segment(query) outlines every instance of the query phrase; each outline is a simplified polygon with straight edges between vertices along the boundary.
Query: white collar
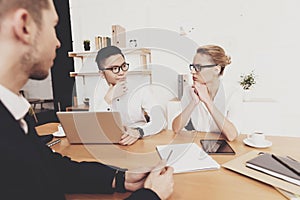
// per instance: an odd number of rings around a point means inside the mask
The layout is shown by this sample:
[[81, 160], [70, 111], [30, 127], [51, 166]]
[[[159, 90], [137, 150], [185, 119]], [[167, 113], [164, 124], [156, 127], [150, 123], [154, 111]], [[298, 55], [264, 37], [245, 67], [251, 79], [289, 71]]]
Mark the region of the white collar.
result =
[[29, 102], [20, 94], [21, 95], [18, 95], [9, 90], [0, 84], [0, 100], [9, 111], [14, 117], [17, 120], [19, 120], [23, 118], [29, 110], [30, 106]]

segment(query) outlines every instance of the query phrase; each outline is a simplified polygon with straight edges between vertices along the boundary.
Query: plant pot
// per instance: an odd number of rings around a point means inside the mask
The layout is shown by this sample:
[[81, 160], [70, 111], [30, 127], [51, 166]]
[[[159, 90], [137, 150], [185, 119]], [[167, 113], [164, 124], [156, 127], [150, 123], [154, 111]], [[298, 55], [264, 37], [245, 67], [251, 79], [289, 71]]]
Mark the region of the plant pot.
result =
[[90, 44], [88, 43], [84, 43], [84, 49], [85, 51], [89, 51], [90, 49]]

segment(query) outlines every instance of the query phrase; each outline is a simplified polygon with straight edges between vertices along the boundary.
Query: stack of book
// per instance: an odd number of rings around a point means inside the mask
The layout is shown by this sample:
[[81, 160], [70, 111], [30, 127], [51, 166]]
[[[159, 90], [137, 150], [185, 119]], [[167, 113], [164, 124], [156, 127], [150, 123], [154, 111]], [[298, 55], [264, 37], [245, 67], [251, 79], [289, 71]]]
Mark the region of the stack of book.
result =
[[263, 153], [263, 154], [256, 157], [246, 162], [246, 166], [253, 169], [257, 170], [270, 175], [284, 180], [289, 182], [300, 186], [300, 163], [287, 157], [282, 157], [267, 153]]
[[110, 46], [111, 46], [111, 38], [109, 37], [96, 36], [95, 39], [95, 44], [96, 50], [98, 50], [105, 47]]
[[[299, 186], [300, 186], [300, 162], [297, 161], [287, 156], [288, 157], [275, 156], [277, 155], [266, 153], [262, 153], [262, 154], [252, 159], [247, 161], [246, 164], [247, 167], [264, 173], [283, 180]], [[279, 192], [289, 199], [300, 199], [299, 194], [297, 194], [275, 187]]]
[[235, 158], [221, 165], [228, 169], [239, 173], [268, 184], [272, 186], [278, 190], [282, 194], [287, 198], [291, 200], [299, 200], [300, 188], [300, 162], [293, 159], [288, 156], [285, 157], [272, 154], [255, 150], [249, 152]]

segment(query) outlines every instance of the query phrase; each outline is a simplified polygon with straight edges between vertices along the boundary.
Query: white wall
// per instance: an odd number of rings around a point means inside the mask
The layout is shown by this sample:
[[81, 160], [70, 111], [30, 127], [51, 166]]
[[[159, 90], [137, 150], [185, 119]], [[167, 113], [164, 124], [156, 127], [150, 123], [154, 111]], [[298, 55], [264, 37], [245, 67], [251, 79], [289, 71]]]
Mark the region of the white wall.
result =
[[[139, 46], [155, 43], [155, 47], [160, 46], [156, 43], [160, 38], [160, 42], [167, 41], [171, 38], [175, 47], [171, 45], [163, 46], [164, 50], [174, 50], [185, 41], [190, 41], [190, 49], [185, 47], [179, 51], [185, 59], [168, 53], [158, 51], [153, 53], [152, 58], [154, 63], [170, 66], [179, 72], [188, 72], [186, 65], [191, 61], [196, 46], [207, 44], [217, 44], [223, 46], [232, 59], [232, 63], [225, 72], [224, 81], [236, 83], [239, 79], [240, 74], [254, 70], [258, 76], [257, 83], [252, 95], [253, 98], [272, 98], [276, 103], [273, 110], [268, 111], [268, 117], [261, 119], [267, 121], [281, 124], [283, 134], [300, 136], [300, 129], [297, 124], [300, 119], [300, 108], [298, 104], [300, 97], [296, 92], [298, 88], [299, 61], [298, 63], [300, 41], [299, 37], [300, 33], [299, 23], [300, 15], [299, 11], [300, 1], [296, 0], [214, 0], [188, 0], [184, 1], [174, 0], [146, 0], [142, 1], [136, 0], [70, 0], [71, 10], [71, 17], [74, 51], [83, 51], [82, 40], [87, 39], [93, 41], [96, 35], [111, 36], [111, 25], [116, 24], [122, 25], [128, 32], [127, 40], [136, 37]], [[150, 34], [143, 37], [138, 34], [151, 27], [164, 32], [172, 37], [165, 36], [154, 40]], [[179, 36], [180, 26], [189, 34], [185, 36]], [[275, 115], [280, 115], [280, 118], [271, 118]], [[252, 114], [261, 111], [257, 108]], [[174, 34], [178, 35], [177, 40]]]
[[[49, 76], [44, 80], [31, 80], [31, 79], [24, 85], [22, 89], [24, 92], [25, 97], [28, 99], [53, 99], [52, 82], [51, 75], [51, 71], [49, 71]], [[53, 109], [53, 104], [51, 103], [47, 103], [42, 105], [44, 106], [42, 107], [49, 109]], [[40, 105], [37, 105], [36, 108], [40, 108]]]

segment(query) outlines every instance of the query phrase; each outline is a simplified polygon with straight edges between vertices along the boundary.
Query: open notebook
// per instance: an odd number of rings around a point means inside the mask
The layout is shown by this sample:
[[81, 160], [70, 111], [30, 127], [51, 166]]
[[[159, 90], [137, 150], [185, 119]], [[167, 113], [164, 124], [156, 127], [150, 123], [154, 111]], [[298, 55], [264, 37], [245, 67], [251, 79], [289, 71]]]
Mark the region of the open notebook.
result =
[[[156, 146], [156, 148], [159, 154], [162, 159], [166, 159], [169, 157], [167, 164], [168, 165], [173, 167], [174, 169], [174, 173], [193, 172], [193, 171], [208, 170], [219, 169], [220, 165], [210, 156], [200, 148], [197, 144], [193, 143], [186, 143], [184, 144], [180, 144], [160, 145]], [[170, 154], [171, 150], [173, 152]]]

